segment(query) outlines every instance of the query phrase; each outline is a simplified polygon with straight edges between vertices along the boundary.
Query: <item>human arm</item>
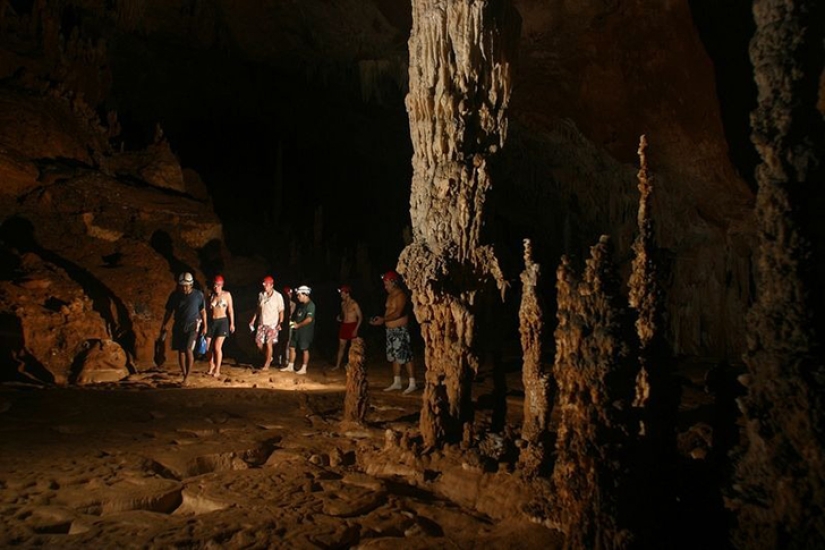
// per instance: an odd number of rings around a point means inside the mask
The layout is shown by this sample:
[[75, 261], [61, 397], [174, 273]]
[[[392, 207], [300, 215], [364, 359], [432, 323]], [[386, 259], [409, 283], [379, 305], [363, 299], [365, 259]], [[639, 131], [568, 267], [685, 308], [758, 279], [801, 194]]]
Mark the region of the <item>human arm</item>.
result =
[[201, 325], [201, 333], [205, 336], [208, 331], [208, 320], [206, 311], [205, 302], [200, 309]]
[[296, 322], [292, 327], [296, 329], [310, 325], [314, 322], [315, 310], [315, 304], [312, 302], [308, 302], [306, 305], [306, 313], [304, 317], [300, 322]]
[[370, 320], [370, 324], [376, 326], [384, 324], [392, 323], [401, 319], [405, 316], [404, 307], [406, 303], [406, 295], [401, 292], [396, 292], [388, 295], [385, 305], [385, 311], [384, 316], [375, 316]]
[[166, 326], [171, 318], [173, 311], [170, 309], [166, 309], [164, 315], [161, 326], [161, 330], [160, 331], [162, 335], [166, 330]]
[[359, 305], [356, 303], [354, 306], [354, 311], [356, 319], [356, 326], [353, 332], [353, 337], [357, 337], [360, 327], [362, 323], [363, 319], [362, 313]]
[[233, 300], [231, 294], [227, 292], [227, 314], [229, 321], [229, 327], [230, 333], [235, 333], [234, 311]]

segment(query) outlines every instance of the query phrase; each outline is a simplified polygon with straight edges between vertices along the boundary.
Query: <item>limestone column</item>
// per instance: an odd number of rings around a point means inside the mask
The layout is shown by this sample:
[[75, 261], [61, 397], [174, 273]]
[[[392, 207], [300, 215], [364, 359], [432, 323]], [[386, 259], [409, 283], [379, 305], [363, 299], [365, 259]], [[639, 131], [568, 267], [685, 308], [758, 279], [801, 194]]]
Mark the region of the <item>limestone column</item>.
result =
[[541, 338], [544, 325], [543, 310], [539, 302], [537, 291], [540, 275], [540, 266], [532, 260], [532, 247], [529, 239], [524, 239], [524, 254], [525, 268], [521, 275], [522, 287], [522, 298], [519, 311], [519, 327], [523, 357], [522, 377], [524, 389], [524, 412], [521, 438], [528, 445], [520, 452], [519, 461], [526, 475], [533, 476], [541, 474], [543, 468], [548, 462], [552, 449], [547, 445], [548, 431], [552, 402], [551, 398], [549, 373], [544, 372], [541, 362], [542, 351]]
[[825, 320], [822, 285], [823, 265], [822, 205], [825, 200], [825, 131], [822, 76], [825, 69], [825, 4], [819, 0], [756, 0], [753, 7], [756, 30], [749, 49], [758, 91], [758, 105], [751, 118], [751, 138], [763, 160], [756, 172], [758, 187], [756, 211], [759, 246], [755, 260], [757, 298], [747, 318], [748, 349], [744, 358], [749, 374], [741, 378], [749, 392], [739, 403], [745, 417], [746, 449], [738, 462], [733, 487], [736, 496], [727, 503], [738, 512], [738, 526], [732, 539], [739, 548], [814, 548], [825, 542], [825, 377], [821, 329]]
[[411, 290], [412, 302], [425, 344], [426, 381], [420, 427], [427, 446], [459, 439], [472, 418], [470, 386], [477, 368], [477, 356], [473, 353], [477, 294], [487, 279], [494, 277], [503, 293], [504, 281], [492, 248], [481, 243], [486, 195], [491, 186], [488, 163], [504, 144], [507, 128], [505, 113], [510, 97], [511, 73], [520, 30], [520, 19], [509, 0], [412, 0], [413, 26], [409, 42], [410, 62], [410, 89], [406, 102], [414, 151], [410, 207], [413, 241], [402, 253], [398, 267]]

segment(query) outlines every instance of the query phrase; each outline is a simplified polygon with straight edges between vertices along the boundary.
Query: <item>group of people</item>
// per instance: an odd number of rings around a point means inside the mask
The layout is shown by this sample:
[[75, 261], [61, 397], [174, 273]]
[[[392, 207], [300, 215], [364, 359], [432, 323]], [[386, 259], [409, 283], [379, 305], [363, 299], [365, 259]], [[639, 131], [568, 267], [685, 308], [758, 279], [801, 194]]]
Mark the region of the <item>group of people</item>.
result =
[[[161, 338], [165, 336], [167, 323], [174, 317], [171, 347], [178, 352], [178, 360], [185, 386], [195, 360], [195, 347], [199, 334], [206, 339], [209, 361], [209, 376], [219, 377], [223, 358], [223, 345], [226, 338], [235, 332], [235, 314], [232, 294], [224, 289], [224, 277], [216, 275], [207, 300], [203, 292], [194, 288], [194, 276], [186, 271], [179, 276], [177, 289], [169, 295], [161, 328]], [[263, 290], [257, 295], [257, 307], [248, 324], [258, 348], [265, 355], [261, 371], [269, 370], [273, 362], [286, 363], [279, 371], [306, 375], [314, 336], [316, 307], [311, 298], [311, 288], [303, 285], [293, 290], [284, 286], [283, 294], [275, 289], [273, 276], [265, 276], [262, 281]], [[393, 382], [385, 391], [402, 390], [401, 369], [405, 365], [410, 382], [403, 393], [409, 393], [416, 390], [409, 331], [410, 302], [397, 272], [390, 271], [381, 276], [387, 295], [384, 315], [371, 317], [369, 325], [386, 327], [386, 357], [393, 367]], [[338, 353], [334, 370], [340, 369], [348, 344], [357, 337], [363, 320], [362, 313], [349, 285], [342, 285], [339, 289], [341, 304]], [[300, 351], [300, 369], [294, 369]], [[288, 324], [288, 330], [284, 330], [285, 320]]]

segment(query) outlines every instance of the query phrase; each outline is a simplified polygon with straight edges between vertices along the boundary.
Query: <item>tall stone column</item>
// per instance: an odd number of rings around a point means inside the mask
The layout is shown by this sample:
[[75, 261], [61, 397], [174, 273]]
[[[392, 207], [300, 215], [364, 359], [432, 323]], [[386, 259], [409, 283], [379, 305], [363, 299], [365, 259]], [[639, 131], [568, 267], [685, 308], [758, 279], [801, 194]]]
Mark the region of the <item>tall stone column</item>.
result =
[[543, 310], [539, 302], [537, 291], [540, 275], [540, 266], [533, 261], [531, 241], [524, 239], [524, 256], [525, 268], [521, 275], [522, 287], [522, 298], [519, 311], [520, 332], [523, 356], [522, 378], [524, 389], [524, 412], [521, 439], [528, 445], [520, 452], [519, 461], [526, 476], [539, 476], [547, 463], [552, 450], [547, 443], [552, 400], [550, 375], [543, 370], [541, 361], [542, 351], [541, 338], [544, 325]]
[[479, 362], [473, 351], [477, 294], [490, 277], [494, 277], [503, 293], [504, 281], [492, 248], [481, 243], [485, 200], [491, 185], [487, 161], [504, 145], [507, 127], [505, 113], [510, 97], [512, 64], [517, 51], [520, 19], [509, 0], [412, 0], [413, 25], [410, 40], [410, 89], [406, 102], [414, 151], [410, 207], [413, 241], [402, 253], [398, 267], [411, 290], [412, 302], [425, 344], [426, 383], [420, 427], [427, 446], [458, 440], [472, 419], [470, 387]]
[[734, 493], [728, 504], [737, 511], [738, 523], [733, 539], [738, 548], [820, 548], [825, 540], [825, 385], [822, 332], [824, 318], [822, 282], [823, 268], [822, 206], [825, 201], [825, 125], [822, 101], [822, 75], [825, 70], [825, 4], [819, 0], [755, 0], [753, 10], [757, 29], [749, 48], [758, 90], [758, 105], [751, 118], [752, 140], [763, 161], [756, 169], [758, 187], [756, 210], [759, 247], [755, 260], [757, 298], [747, 318], [748, 348], [745, 359], [749, 374], [741, 378], [749, 392], [739, 403], [745, 416], [746, 449], [737, 465]]

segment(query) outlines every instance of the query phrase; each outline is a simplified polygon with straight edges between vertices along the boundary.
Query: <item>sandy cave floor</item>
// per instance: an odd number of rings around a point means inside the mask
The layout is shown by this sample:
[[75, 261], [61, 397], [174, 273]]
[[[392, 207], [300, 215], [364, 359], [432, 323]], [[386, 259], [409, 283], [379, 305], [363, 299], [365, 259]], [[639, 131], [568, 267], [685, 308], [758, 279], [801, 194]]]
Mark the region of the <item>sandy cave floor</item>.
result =
[[[388, 429], [416, 429], [421, 401], [421, 390], [409, 395], [383, 392], [389, 373], [386, 364], [370, 383], [370, 405], [365, 428], [347, 430], [341, 427], [346, 373], [311, 366], [309, 375], [301, 376], [273, 371], [263, 373], [229, 360], [219, 381], [205, 374], [209, 365], [198, 361], [186, 387], [180, 387], [180, 374], [174, 370], [155, 369], [130, 376], [128, 380], [91, 389], [67, 388], [34, 389], [17, 386], [0, 387], [0, 547], [121, 548], [476, 548], [557, 548], [561, 541], [557, 532], [524, 520], [499, 521], [428, 491], [425, 483], [415, 483], [402, 476], [366, 474], [358, 460], [359, 448], [379, 452]], [[523, 402], [517, 389], [508, 398], [509, 422], [517, 422]], [[491, 377], [479, 376], [479, 396], [491, 385]], [[517, 371], [507, 383], [520, 388]]]

